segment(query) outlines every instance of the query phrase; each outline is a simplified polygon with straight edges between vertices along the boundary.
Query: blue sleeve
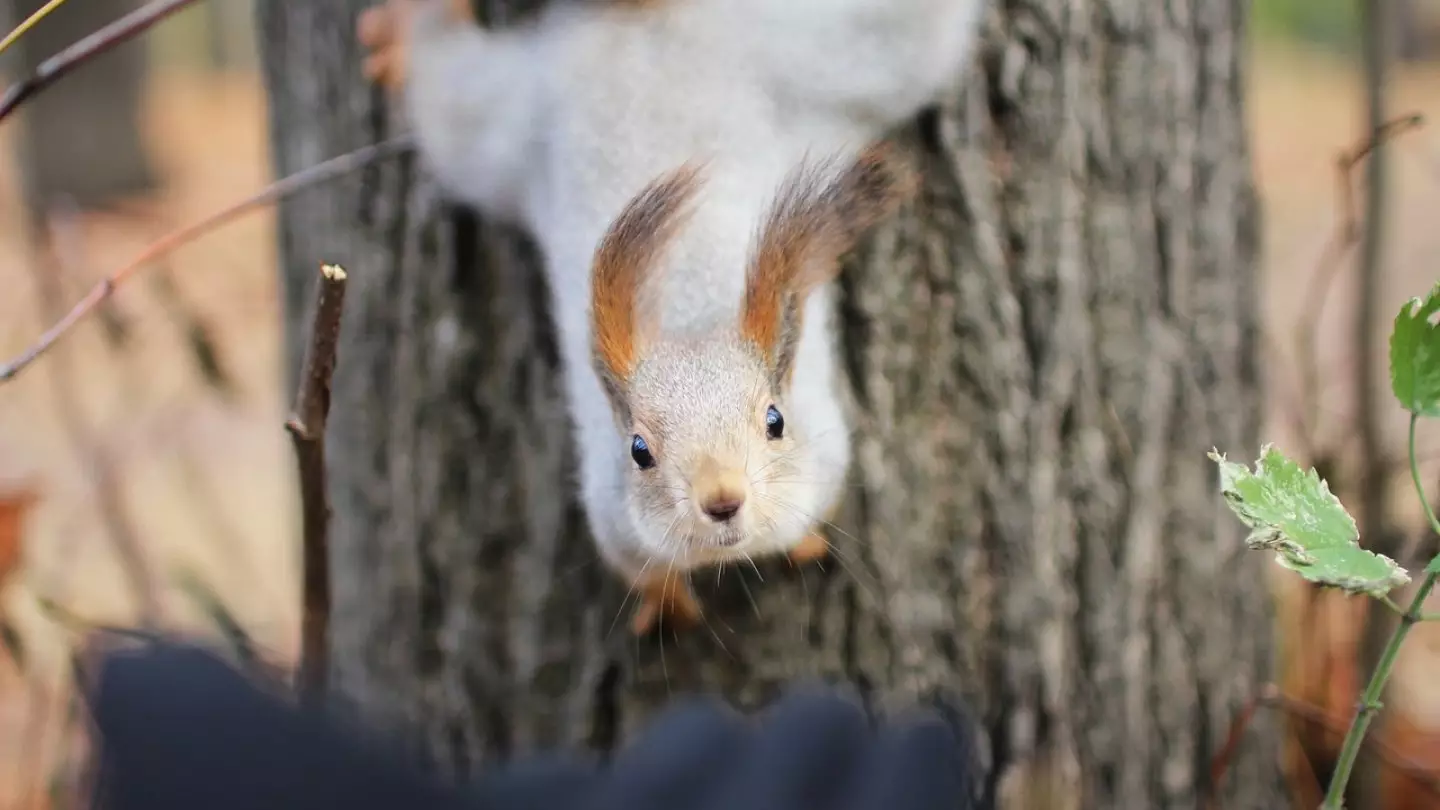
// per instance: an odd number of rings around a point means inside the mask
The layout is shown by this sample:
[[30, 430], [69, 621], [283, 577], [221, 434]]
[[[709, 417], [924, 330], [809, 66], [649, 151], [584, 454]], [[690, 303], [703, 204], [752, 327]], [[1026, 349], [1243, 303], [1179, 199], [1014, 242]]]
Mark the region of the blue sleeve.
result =
[[832, 807], [842, 810], [935, 810], [974, 807], [976, 767], [968, 733], [929, 715], [875, 729], [859, 704], [833, 692], [797, 689], [755, 718], [744, 718], [717, 700], [689, 700], [671, 708], [606, 762], [560, 752], [492, 765], [461, 786], [429, 777], [391, 749], [328, 716], [298, 708], [279, 694], [268, 692], [207, 651], [186, 645], [156, 644], [139, 651], [114, 653], [104, 660], [90, 701], [98, 736], [100, 805], [110, 810], [308, 810], [343, 807], [347, 810], [461, 810], [717, 810], [740, 807], [768, 810]]

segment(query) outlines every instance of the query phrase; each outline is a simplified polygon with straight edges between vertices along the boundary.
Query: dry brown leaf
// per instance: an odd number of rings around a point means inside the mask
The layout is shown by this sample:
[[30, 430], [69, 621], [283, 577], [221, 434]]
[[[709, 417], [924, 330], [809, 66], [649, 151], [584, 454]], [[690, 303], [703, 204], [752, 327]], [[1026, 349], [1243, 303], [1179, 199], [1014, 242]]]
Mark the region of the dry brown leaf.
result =
[[20, 486], [0, 491], [0, 588], [2, 588], [20, 567], [23, 553], [24, 520], [28, 512], [40, 498], [34, 486]]

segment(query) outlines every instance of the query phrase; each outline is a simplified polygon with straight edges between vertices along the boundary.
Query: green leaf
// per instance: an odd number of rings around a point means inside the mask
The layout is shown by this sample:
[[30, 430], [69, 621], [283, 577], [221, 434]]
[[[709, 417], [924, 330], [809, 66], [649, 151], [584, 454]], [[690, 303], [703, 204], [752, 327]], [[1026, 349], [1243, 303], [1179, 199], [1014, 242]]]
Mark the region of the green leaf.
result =
[[1351, 592], [1382, 596], [1390, 590], [1411, 581], [1408, 573], [1391, 559], [1359, 548], [1356, 523], [1314, 470], [1305, 471], [1268, 444], [1263, 447], [1253, 473], [1246, 466], [1229, 462], [1214, 449], [1208, 456], [1219, 464], [1222, 493], [1231, 509], [1252, 531], [1246, 542], [1251, 549], [1274, 551], [1278, 563], [1317, 583]]
[[1426, 573], [1440, 575], [1440, 556], [1437, 556], [1432, 559], [1426, 568]]
[[1413, 298], [1404, 304], [1395, 319], [1390, 341], [1390, 358], [1392, 390], [1403, 407], [1410, 412], [1427, 417], [1440, 416], [1440, 326], [1431, 323], [1431, 319], [1440, 309], [1440, 283], [1436, 283], [1424, 299]]

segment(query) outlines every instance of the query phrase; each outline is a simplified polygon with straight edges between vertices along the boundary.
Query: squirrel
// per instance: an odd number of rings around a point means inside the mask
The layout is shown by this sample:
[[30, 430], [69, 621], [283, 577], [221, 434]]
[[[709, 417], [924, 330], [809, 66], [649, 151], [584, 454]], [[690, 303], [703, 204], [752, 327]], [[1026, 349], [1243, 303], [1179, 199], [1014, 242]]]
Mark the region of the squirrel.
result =
[[468, 0], [390, 0], [362, 12], [355, 23], [367, 77], [403, 97], [421, 158], [447, 195], [532, 233], [541, 248], [561, 351], [563, 387], [579, 450], [579, 491], [601, 559], [641, 596], [630, 629], [644, 635], [664, 620], [685, 628], [701, 617], [686, 573], [699, 567], [781, 553], [798, 563], [825, 558], [829, 545], [818, 528], [838, 508], [852, 452], [833, 323], [833, 284], [843, 253], [914, 193], [918, 178], [884, 143], [885, 132], [935, 103], [964, 78], [985, 0], [556, 0], [529, 22], [491, 31], [476, 23]]

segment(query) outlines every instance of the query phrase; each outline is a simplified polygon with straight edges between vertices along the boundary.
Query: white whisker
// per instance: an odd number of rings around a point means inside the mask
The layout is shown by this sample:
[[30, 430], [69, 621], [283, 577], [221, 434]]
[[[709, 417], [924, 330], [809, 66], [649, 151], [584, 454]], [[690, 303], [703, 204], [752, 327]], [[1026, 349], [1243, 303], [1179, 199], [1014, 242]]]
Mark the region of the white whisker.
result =
[[633, 594], [638, 594], [638, 584], [643, 578], [646, 571], [654, 560], [653, 556], [649, 556], [637, 574], [633, 582], [629, 583], [626, 593], [606, 634], [607, 641], [611, 635], [618, 620], [625, 610]]
[[760, 609], [743, 576], [737, 577], [741, 586], [744, 591], [751, 606], [753, 612], [757, 619], [761, 617]]
[[[860, 577], [860, 567], [857, 561], [848, 560], [840, 547], [822, 534], [817, 534], [844, 570], [855, 580], [858, 585], [866, 590], [868, 596], [878, 603], [879, 599], [874, 589], [866, 585]], [[862, 542], [853, 535], [829, 521], [808, 515], [802, 510], [785, 500], [765, 493], [756, 493], [764, 498], [808, 521], [810, 525], [821, 524], [845, 536], [859, 546]]]
[[[730, 652], [718, 633], [710, 622], [706, 611], [700, 610], [701, 621], [725, 654], [733, 660], [735, 660], [734, 655]], [[718, 574], [717, 576], [717, 585], [718, 583]]]
[[741, 553], [746, 561], [748, 562], [762, 584], [764, 583], [764, 579], [756, 563], [749, 553], [741, 551]]
[[657, 624], [659, 640], [659, 647], [662, 670], [662, 676], [665, 682], [667, 695], [671, 694], [671, 683], [669, 677], [664, 647], [665, 629], [664, 622], [665, 616], [664, 601], [670, 593], [669, 579], [675, 572], [675, 562], [672, 556], [663, 581], [661, 590], [662, 596], [662, 605], [657, 615]]

